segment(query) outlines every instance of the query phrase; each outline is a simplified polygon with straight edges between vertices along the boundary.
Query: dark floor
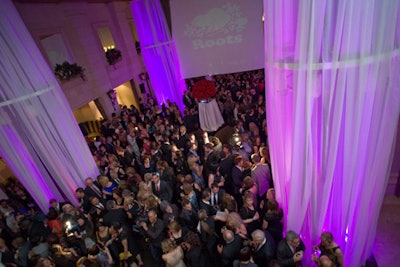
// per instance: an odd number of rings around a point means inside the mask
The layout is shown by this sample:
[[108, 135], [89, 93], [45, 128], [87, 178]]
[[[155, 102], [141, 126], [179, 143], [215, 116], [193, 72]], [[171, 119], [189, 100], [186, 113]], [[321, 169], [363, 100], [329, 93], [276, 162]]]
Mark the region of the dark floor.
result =
[[399, 256], [400, 254], [400, 198], [396, 197], [393, 195], [386, 195], [384, 199], [378, 223], [376, 235], [374, 244], [373, 249], [373, 253], [375, 257], [377, 263], [379, 267], [396, 267], [400, 266]]

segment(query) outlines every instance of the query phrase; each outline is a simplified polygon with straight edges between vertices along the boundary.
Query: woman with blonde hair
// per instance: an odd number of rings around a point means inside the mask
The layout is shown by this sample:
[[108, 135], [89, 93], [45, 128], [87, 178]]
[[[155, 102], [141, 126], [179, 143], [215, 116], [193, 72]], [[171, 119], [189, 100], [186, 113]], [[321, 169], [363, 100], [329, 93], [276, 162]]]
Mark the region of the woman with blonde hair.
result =
[[171, 239], [164, 239], [161, 244], [161, 248], [162, 248], [164, 254], [162, 256], [163, 261], [166, 263], [166, 267], [186, 267], [186, 266], [183, 260], [184, 255], [183, 251], [181, 247], [176, 245]]
[[245, 225], [240, 215], [236, 212], [230, 212], [226, 217], [226, 227], [230, 230], [231, 230], [235, 233], [241, 236], [242, 238], [247, 239], [247, 230]]
[[151, 195], [153, 195], [152, 188], [144, 181], [139, 183], [139, 190], [137, 194], [136, 198], [140, 203], [144, 203], [147, 198]]
[[112, 190], [118, 186], [112, 182], [111, 182], [107, 176], [99, 176], [98, 179], [100, 186], [101, 184], [102, 190], [103, 198], [107, 200], [113, 200], [112, 191]]

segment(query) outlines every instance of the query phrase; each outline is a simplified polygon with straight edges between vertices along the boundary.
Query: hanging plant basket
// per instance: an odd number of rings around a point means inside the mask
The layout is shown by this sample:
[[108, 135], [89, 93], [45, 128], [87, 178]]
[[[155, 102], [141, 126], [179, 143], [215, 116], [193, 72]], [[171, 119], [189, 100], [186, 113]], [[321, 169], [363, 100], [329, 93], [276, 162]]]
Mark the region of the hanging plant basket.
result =
[[105, 53], [107, 60], [108, 64], [110, 65], [114, 65], [119, 61], [122, 59], [122, 54], [120, 50], [113, 48], [112, 49], [108, 49]]
[[85, 75], [84, 73], [85, 69], [75, 63], [70, 63], [67, 61], [65, 61], [61, 64], [56, 64], [54, 68], [54, 73], [58, 79], [62, 81], [66, 81], [78, 76], [85, 80]]

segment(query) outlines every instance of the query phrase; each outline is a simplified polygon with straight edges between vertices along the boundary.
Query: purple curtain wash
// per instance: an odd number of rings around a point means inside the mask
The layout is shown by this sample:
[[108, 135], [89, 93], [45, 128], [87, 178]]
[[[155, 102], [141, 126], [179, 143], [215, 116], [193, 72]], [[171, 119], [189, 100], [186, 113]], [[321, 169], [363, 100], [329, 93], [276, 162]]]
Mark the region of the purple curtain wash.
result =
[[277, 197], [285, 213], [285, 229], [299, 232], [307, 247], [303, 262], [308, 266], [316, 265], [311, 262], [312, 245], [318, 244], [320, 234], [324, 231], [331, 231], [343, 252], [346, 266], [361, 266], [371, 254], [380, 210], [387, 184], [392, 160], [400, 106], [399, 56], [400, 34], [399, 1], [362, 0], [346, 1], [298, 1], [294, 0], [282, 1], [264, 0], [265, 28], [265, 55], [268, 132]]
[[136, 0], [131, 2], [131, 7], [134, 20], [140, 42], [143, 57], [158, 104], [166, 103], [166, 101], [176, 102], [181, 111], [183, 111], [183, 104], [182, 99], [183, 93], [186, 87], [185, 82], [181, 75], [179, 61], [174, 43], [171, 37], [165, 17], [162, 9], [159, 0]]
[[11, 0], [4, 0], [0, 12], [0, 56], [1, 60], [0, 71], [0, 154], [13, 172], [34, 198], [43, 211], [47, 211], [49, 200], [54, 197], [60, 201], [64, 199], [76, 204], [75, 189], [79, 186], [84, 186], [84, 179], [88, 177], [96, 177], [99, 172], [87, 145], [69, 106], [55, 77], [29, 33], [13, 4]]

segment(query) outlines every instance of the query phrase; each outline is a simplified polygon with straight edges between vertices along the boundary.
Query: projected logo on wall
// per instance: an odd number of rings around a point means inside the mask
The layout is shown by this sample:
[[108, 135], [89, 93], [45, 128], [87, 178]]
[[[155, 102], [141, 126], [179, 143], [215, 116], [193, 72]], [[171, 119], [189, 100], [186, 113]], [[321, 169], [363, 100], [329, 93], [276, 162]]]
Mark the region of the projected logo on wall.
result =
[[195, 49], [212, 48], [210, 47], [229, 45], [240, 43], [243, 41], [242, 31], [246, 29], [246, 24], [248, 23], [248, 19], [242, 16], [239, 5], [228, 3], [218, 8], [213, 8], [206, 13], [195, 17], [190, 24], [186, 24], [185, 35], [193, 39], [192, 40], [193, 48]]

